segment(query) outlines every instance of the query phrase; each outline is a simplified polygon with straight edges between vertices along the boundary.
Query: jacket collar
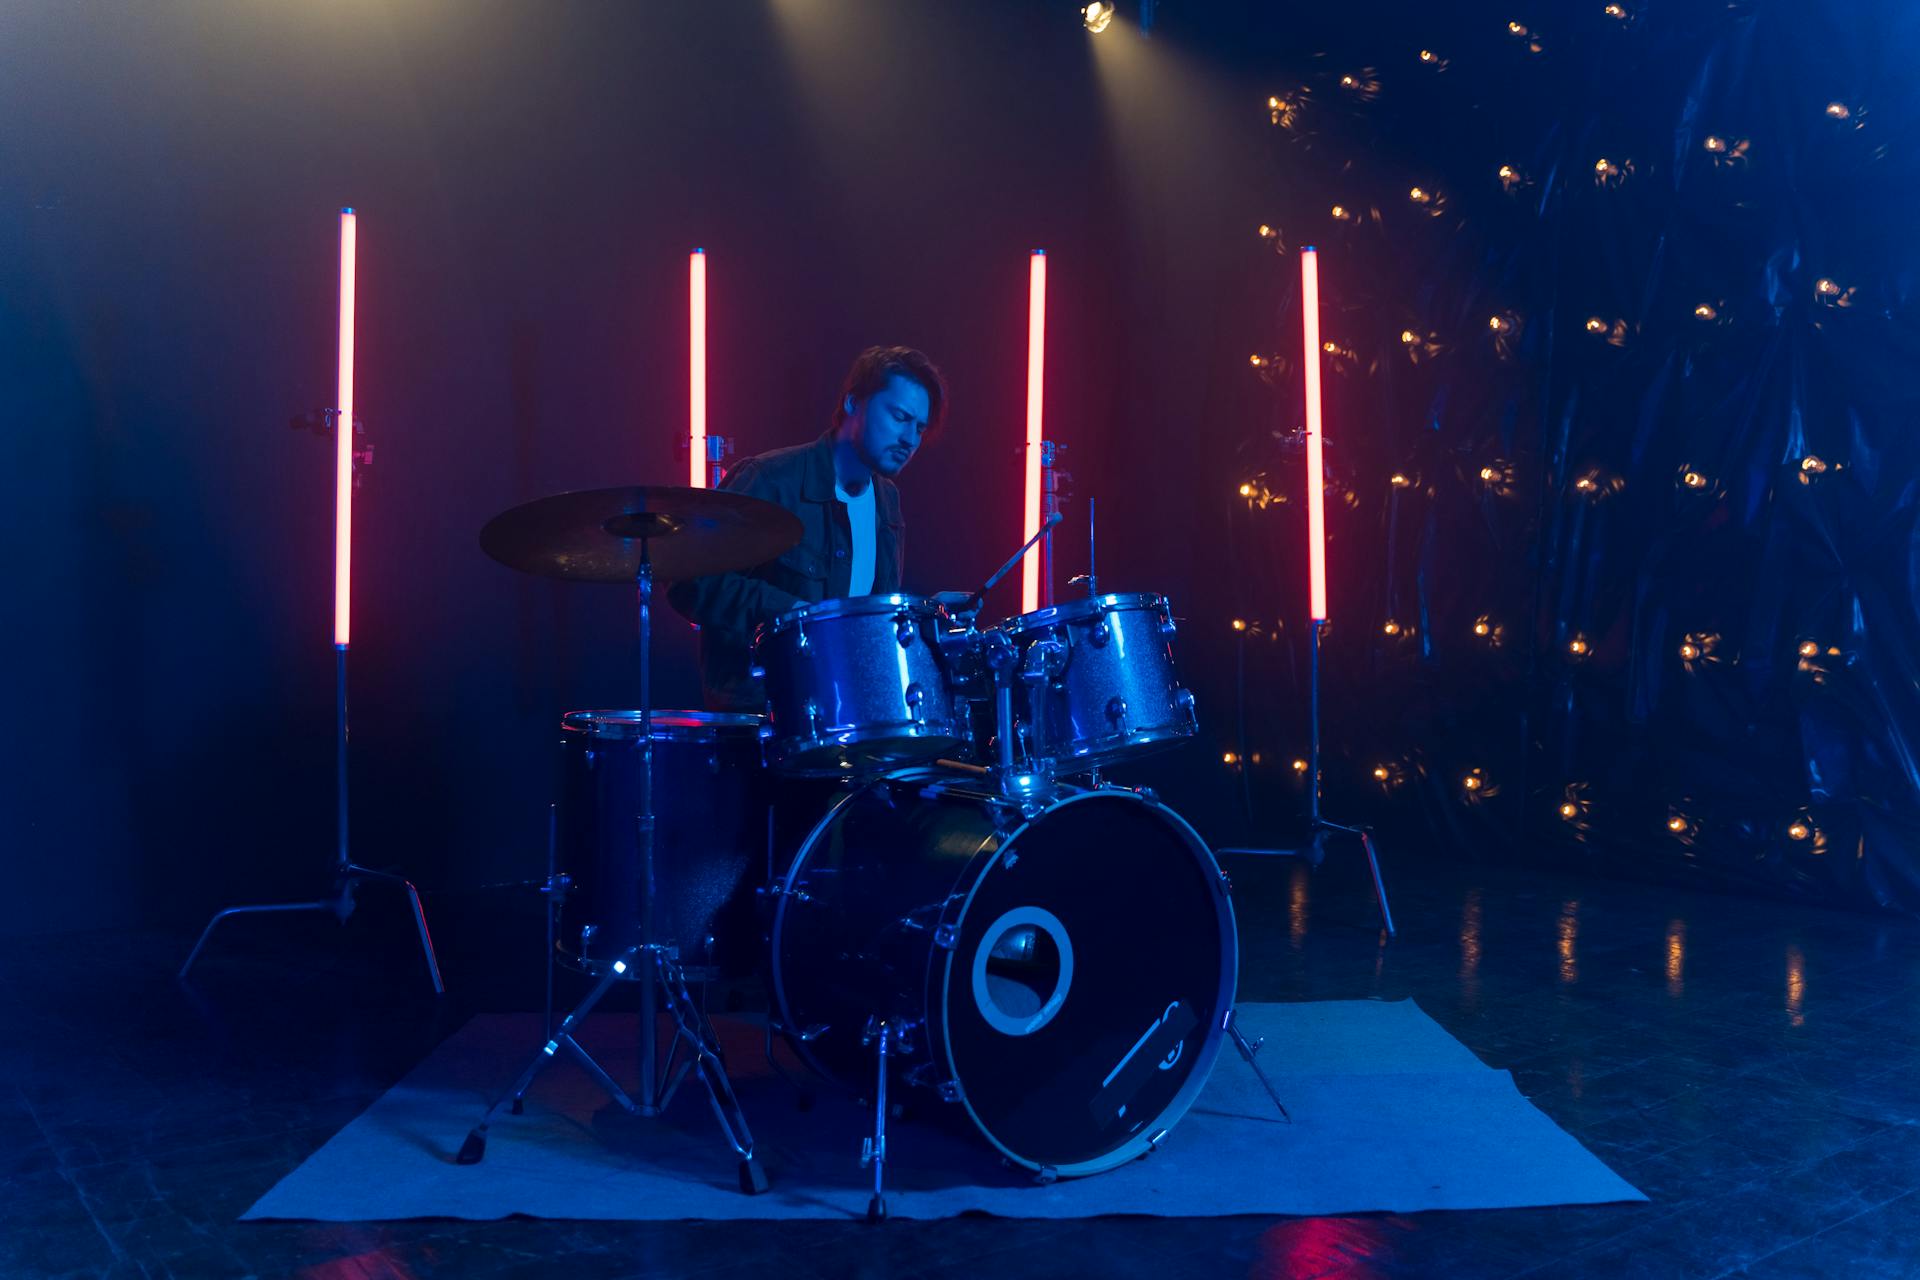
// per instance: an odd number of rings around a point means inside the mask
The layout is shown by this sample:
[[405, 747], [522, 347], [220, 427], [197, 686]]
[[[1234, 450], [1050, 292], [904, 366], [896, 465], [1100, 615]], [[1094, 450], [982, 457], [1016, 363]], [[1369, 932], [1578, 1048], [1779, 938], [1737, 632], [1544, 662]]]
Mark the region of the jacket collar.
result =
[[[801, 499], [826, 504], [835, 500], [836, 479], [833, 462], [835, 429], [829, 428], [809, 448], [801, 484]], [[877, 512], [881, 522], [895, 527], [902, 524], [897, 488], [893, 482], [877, 474], [872, 477], [876, 492]]]

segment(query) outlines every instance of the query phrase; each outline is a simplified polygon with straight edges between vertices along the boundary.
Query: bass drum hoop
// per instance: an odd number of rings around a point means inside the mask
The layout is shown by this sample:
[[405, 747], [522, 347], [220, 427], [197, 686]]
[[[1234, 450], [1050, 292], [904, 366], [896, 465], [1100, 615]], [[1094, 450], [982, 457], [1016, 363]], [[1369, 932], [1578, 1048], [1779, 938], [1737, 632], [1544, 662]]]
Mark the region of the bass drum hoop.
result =
[[[922, 1028], [937, 1047], [935, 1059], [942, 1083], [953, 1083], [972, 1128], [1005, 1158], [1028, 1170], [1051, 1169], [1056, 1176], [1073, 1177], [1102, 1173], [1147, 1153], [1189, 1111], [1208, 1081], [1226, 1041], [1225, 1021], [1237, 999], [1238, 955], [1237, 921], [1224, 876], [1208, 845], [1185, 819], [1166, 805], [1133, 791], [1115, 788], [1074, 788], [1013, 828], [989, 851], [984, 846], [971, 857], [955, 882], [967, 881], [967, 893], [957, 908], [950, 901], [936, 928], [951, 927], [958, 936], [985, 877], [983, 864], [999, 858], [1038, 820], [1066, 805], [1093, 799], [1124, 799], [1141, 805], [1170, 820], [1202, 862], [1202, 871], [1211, 871], [1210, 887], [1221, 916], [1221, 996], [1215, 1021], [1205, 1026], [1192, 1069], [1182, 1086], [1148, 1126], [1103, 1156], [1067, 1165], [1044, 1165], [1009, 1148], [977, 1114], [953, 1061], [946, 1031], [947, 1001], [934, 1001], [936, 974], [941, 990], [953, 996], [957, 950], [933, 947], [928, 965], [920, 1008], [928, 1023]], [[871, 787], [888, 782], [936, 781], [945, 785], [966, 779], [942, 768], [924, 766], [899, 770], [870, 779], [838, 800], [807, 836], [784, 878], [769, 940], [774, 1004], [790, 1043], [810, 1068], [825, 1079], [847, 1084], [815, 1058], [792, 1021], [780, 957], [787, 904], [810, 852], [846, 806]]]

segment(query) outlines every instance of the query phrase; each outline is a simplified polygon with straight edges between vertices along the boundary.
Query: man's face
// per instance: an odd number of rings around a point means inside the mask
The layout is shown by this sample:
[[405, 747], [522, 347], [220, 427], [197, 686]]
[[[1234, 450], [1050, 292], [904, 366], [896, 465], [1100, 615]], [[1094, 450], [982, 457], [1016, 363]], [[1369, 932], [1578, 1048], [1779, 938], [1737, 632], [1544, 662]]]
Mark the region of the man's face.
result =
[[903, 470], [919, 447], [926, 429], [930, 405], [927, 390], [918, 383], [899, 374], [891, 375], [886, 385], [862, 402], [854, 401], [845, 423], [860, 459], [874, 473], [891, 478]]

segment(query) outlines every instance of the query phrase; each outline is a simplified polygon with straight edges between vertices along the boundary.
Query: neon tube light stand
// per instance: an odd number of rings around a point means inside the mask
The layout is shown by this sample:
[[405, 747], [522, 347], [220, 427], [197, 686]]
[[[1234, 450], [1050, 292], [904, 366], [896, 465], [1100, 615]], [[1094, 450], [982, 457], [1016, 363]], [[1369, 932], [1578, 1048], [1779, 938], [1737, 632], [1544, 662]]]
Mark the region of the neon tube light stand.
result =
[[435, 994], [444, 994], [444, 984], [417, 887], [400, 875], [355, 864], [350, 853], [348, 770], [348, 660], [350, 629], [351, 535], [352, 496], [357, 467], [371, 463], [371, 452], [355, 440], [359, 423], [353, 411], [356, 216], [351, 208], [341, 211], [341, 244], [338, 407], [323, 415], [333, 430], [336, 509], [334, 642], [336, 685], [336, 849], [331, 897], [309, 901], [229, 907], [212, 916], [177, 975], [185, 980], [216, 927], [228, 919], [245, 915], [316, 911], [332, 913], [343, 925], [356, 908], [358, 887], [364, 880], [396, 886], [405, 891]]
[[[1309, 843], [1306, 850], [1311, 865], [1317, 866], [1324, 856], [1325, 838], [1329, 833], [1357, 836], [1365, 854], [1384, 929], [1389, 937], [1397, 936], [1371, 832], [1367, 827], [1341, 824], [1327, 818], [1322, 809], [1320, 661], [1323, 634], [1328, 620], [1325, 550], [1323, 431], [1317, 252], [1311, 245], [1301, 249], [1304, 378], [1306, 423], [1304, 437], [1308, 481], [1309, 615], [1309, 725], [1308, 790]], [[1219, 853], [1294, 855], [1300, 850], [1228, 848]]]

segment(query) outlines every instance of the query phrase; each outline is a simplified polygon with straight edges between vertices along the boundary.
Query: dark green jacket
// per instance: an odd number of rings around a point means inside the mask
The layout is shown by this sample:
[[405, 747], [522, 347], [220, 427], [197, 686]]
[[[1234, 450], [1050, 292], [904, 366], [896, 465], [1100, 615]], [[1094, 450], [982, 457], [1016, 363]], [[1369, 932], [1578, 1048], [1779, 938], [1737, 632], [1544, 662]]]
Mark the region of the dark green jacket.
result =
[[[667, 593], [672, 606], [700, 629], [700, 654], [706, 703], [711, 710], [760, 712], [765, 710], [765, 691], [749, 675], [749, 648], [757, 628], [798, 605], [847, 596], [850, 586], [852, 535], [845, 505], [836, 499], [831, 429], [811, 444], [775, 450], [742, 460], [728, 472], [720, 488], [771, 501], [799, 516], [804, 530], [801, 541], [777, 559], [742, 572], [721, 574], [674, 584]], [[874, 594], [899, 591], [904, 538], [897, 486], [876, 474], [876, 530]]]

